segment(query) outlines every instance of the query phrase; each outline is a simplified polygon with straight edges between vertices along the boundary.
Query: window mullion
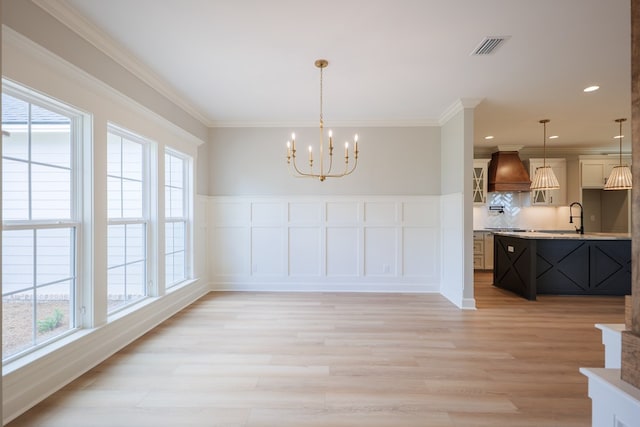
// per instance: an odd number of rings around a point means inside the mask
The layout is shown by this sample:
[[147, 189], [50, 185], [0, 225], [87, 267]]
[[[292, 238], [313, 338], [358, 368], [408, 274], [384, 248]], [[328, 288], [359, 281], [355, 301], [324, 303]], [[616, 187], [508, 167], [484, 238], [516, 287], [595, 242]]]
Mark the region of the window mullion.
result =
[[120, 218], [124, 217], [124, 138], [120, 136]]
[[124, 290], [123, 292], [124, 302], [126, 305], [127, 297], [127, 282], [128, 256], [127, 251], [128, 253], [128, 239], [127, 234], [128, 230], [128, 226], [126, 223], [124, 226], [124, 267], [123, 286]]
[[33, 229], [32, 236], [32, 243], [33, 247], [32, 254], [32, 297], [33, 301], [32, 322], [32, 345], [36, 345], [37, 335], [36, 327], [37, 323], [37, 289], [36, 285], [37, 271], [37, 263], [36, 259], [37, 253], [37, 239], [36, 235], [37, 231]]

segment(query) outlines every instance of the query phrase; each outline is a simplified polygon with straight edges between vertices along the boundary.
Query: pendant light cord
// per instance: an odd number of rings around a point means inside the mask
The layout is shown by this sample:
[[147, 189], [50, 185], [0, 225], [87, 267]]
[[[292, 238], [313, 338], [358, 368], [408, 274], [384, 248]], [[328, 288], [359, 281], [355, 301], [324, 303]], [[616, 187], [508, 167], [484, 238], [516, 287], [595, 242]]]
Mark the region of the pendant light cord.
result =
[[538, 122], [543, 124], [543, 168], [546, 168], [546, 124], [551, 120], [547, 119], [543, 119]]
[[543, 125], [543, 167], [547, 168], [546, 167], [546, 122], [544, 122]]
[[623, 137], [622, 130], [622, 125], [625, 120], [626, 122], [626, 118], [621, 118], [614, 120], [619, 123], [619, 133], [617, 137], [619, 140], [619, 165], [623, 167], [622, 158], [622, 141]]

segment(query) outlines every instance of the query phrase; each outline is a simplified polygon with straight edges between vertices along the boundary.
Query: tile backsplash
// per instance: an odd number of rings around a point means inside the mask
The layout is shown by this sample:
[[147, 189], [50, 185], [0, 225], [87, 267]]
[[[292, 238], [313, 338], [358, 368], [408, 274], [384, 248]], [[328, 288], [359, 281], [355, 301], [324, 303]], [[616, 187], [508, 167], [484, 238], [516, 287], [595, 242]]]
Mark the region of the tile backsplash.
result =
[[574, 230], [573, 224], [569, 224], [569, 206], [556, 207], [548, 206], [530, 206], [530, 193], [506, 192], [494, 192], [488, 194], [488, 201], [486, 205], [474, 206], [473, 222], [474, 229], [493, 228], [517, 228], [537, 230]]

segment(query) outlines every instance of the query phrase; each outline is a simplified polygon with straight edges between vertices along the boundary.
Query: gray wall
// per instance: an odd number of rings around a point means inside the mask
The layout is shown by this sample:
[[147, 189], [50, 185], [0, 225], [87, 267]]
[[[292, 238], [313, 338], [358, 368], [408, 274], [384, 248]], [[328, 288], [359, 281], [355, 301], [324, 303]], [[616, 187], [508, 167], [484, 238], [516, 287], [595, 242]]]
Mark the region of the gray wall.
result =
[[[462, 192], [464, 191], [464, 180], [465, 174], [463, 173], [465, 166], [464, 161], [465, 113], [461, 111], [444, 124], [442, 128], [442, 133], [441, 142], [442, 148], [441, 161], [442, 169], [441, 174], [442, 178], [441, 189], [441, 194], [448, 194]], [[469, 166], [469, 170], [472, 170], [472, 162]], [[473, 155], [471, 153], [471, 161]]]
[[307, 166], [308, 145], [314, 145], [314, 169], [316, 169], [319, 140], [319, 128], [211, 128], [208, 150], [209, 160], [207, 165], [209, 177], [208, 194], [214, 196], [229, 195], [440, 195], [440, 127], [370, 127], [365, 128], [333, 128], [337, 166], [343, 166], [344, 141], [352, 139], [354, 133], [358, 132], [360, 156], [357, 170], [349, 177], [338, 179], [328, 179], [324, 182], [292, 177], [286, 163], [286, 142], [292, 131], [296, 133], [296, 144], [300, 169]]
[[209, 169], [210, 169], [208, 164], [209, 160], [209, 144], [205, 143], [198, 146], [197, 153], [196, 176], [196, 193], [200, 195], [209, 195]]

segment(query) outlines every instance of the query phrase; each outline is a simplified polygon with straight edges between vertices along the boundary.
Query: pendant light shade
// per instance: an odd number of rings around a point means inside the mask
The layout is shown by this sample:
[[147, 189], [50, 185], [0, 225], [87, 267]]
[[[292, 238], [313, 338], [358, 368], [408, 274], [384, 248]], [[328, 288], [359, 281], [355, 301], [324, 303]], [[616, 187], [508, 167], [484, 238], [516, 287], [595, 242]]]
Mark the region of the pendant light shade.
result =
[[550, 165], [546, 165], [546, 124], [551, 120], [547, 119], [543, 119], [538, 122], [543, 124], [543, 146], [544, 154], [542, 167], [536, 169], [535, 175], [530, 188], [532, 190], [551, 190], [560, 188], [559, 183]]
[[622, 140], [623, 136], [622, 131], [622, 124], [627, 118], [621, 118], [614, 120], [619, 123], [619, 132], [618, 137], [619, 141], [619, 165], [614, 167], [611, 172], [604, 186], [604, 190], [627, 190], [632, 188], [632, 174], [630, 168], [626, 165], [622, 165]]
[[632, 188], [632, 174], [628, 166], [624, 165], [618, 165], [613, 168], [609, 176], [603, 190], [627, 190]]
[[531, 185], [531, 190], [559, 189], [560, 185], [550, 165], [546, 165], [537, 169], [534, 178]]

